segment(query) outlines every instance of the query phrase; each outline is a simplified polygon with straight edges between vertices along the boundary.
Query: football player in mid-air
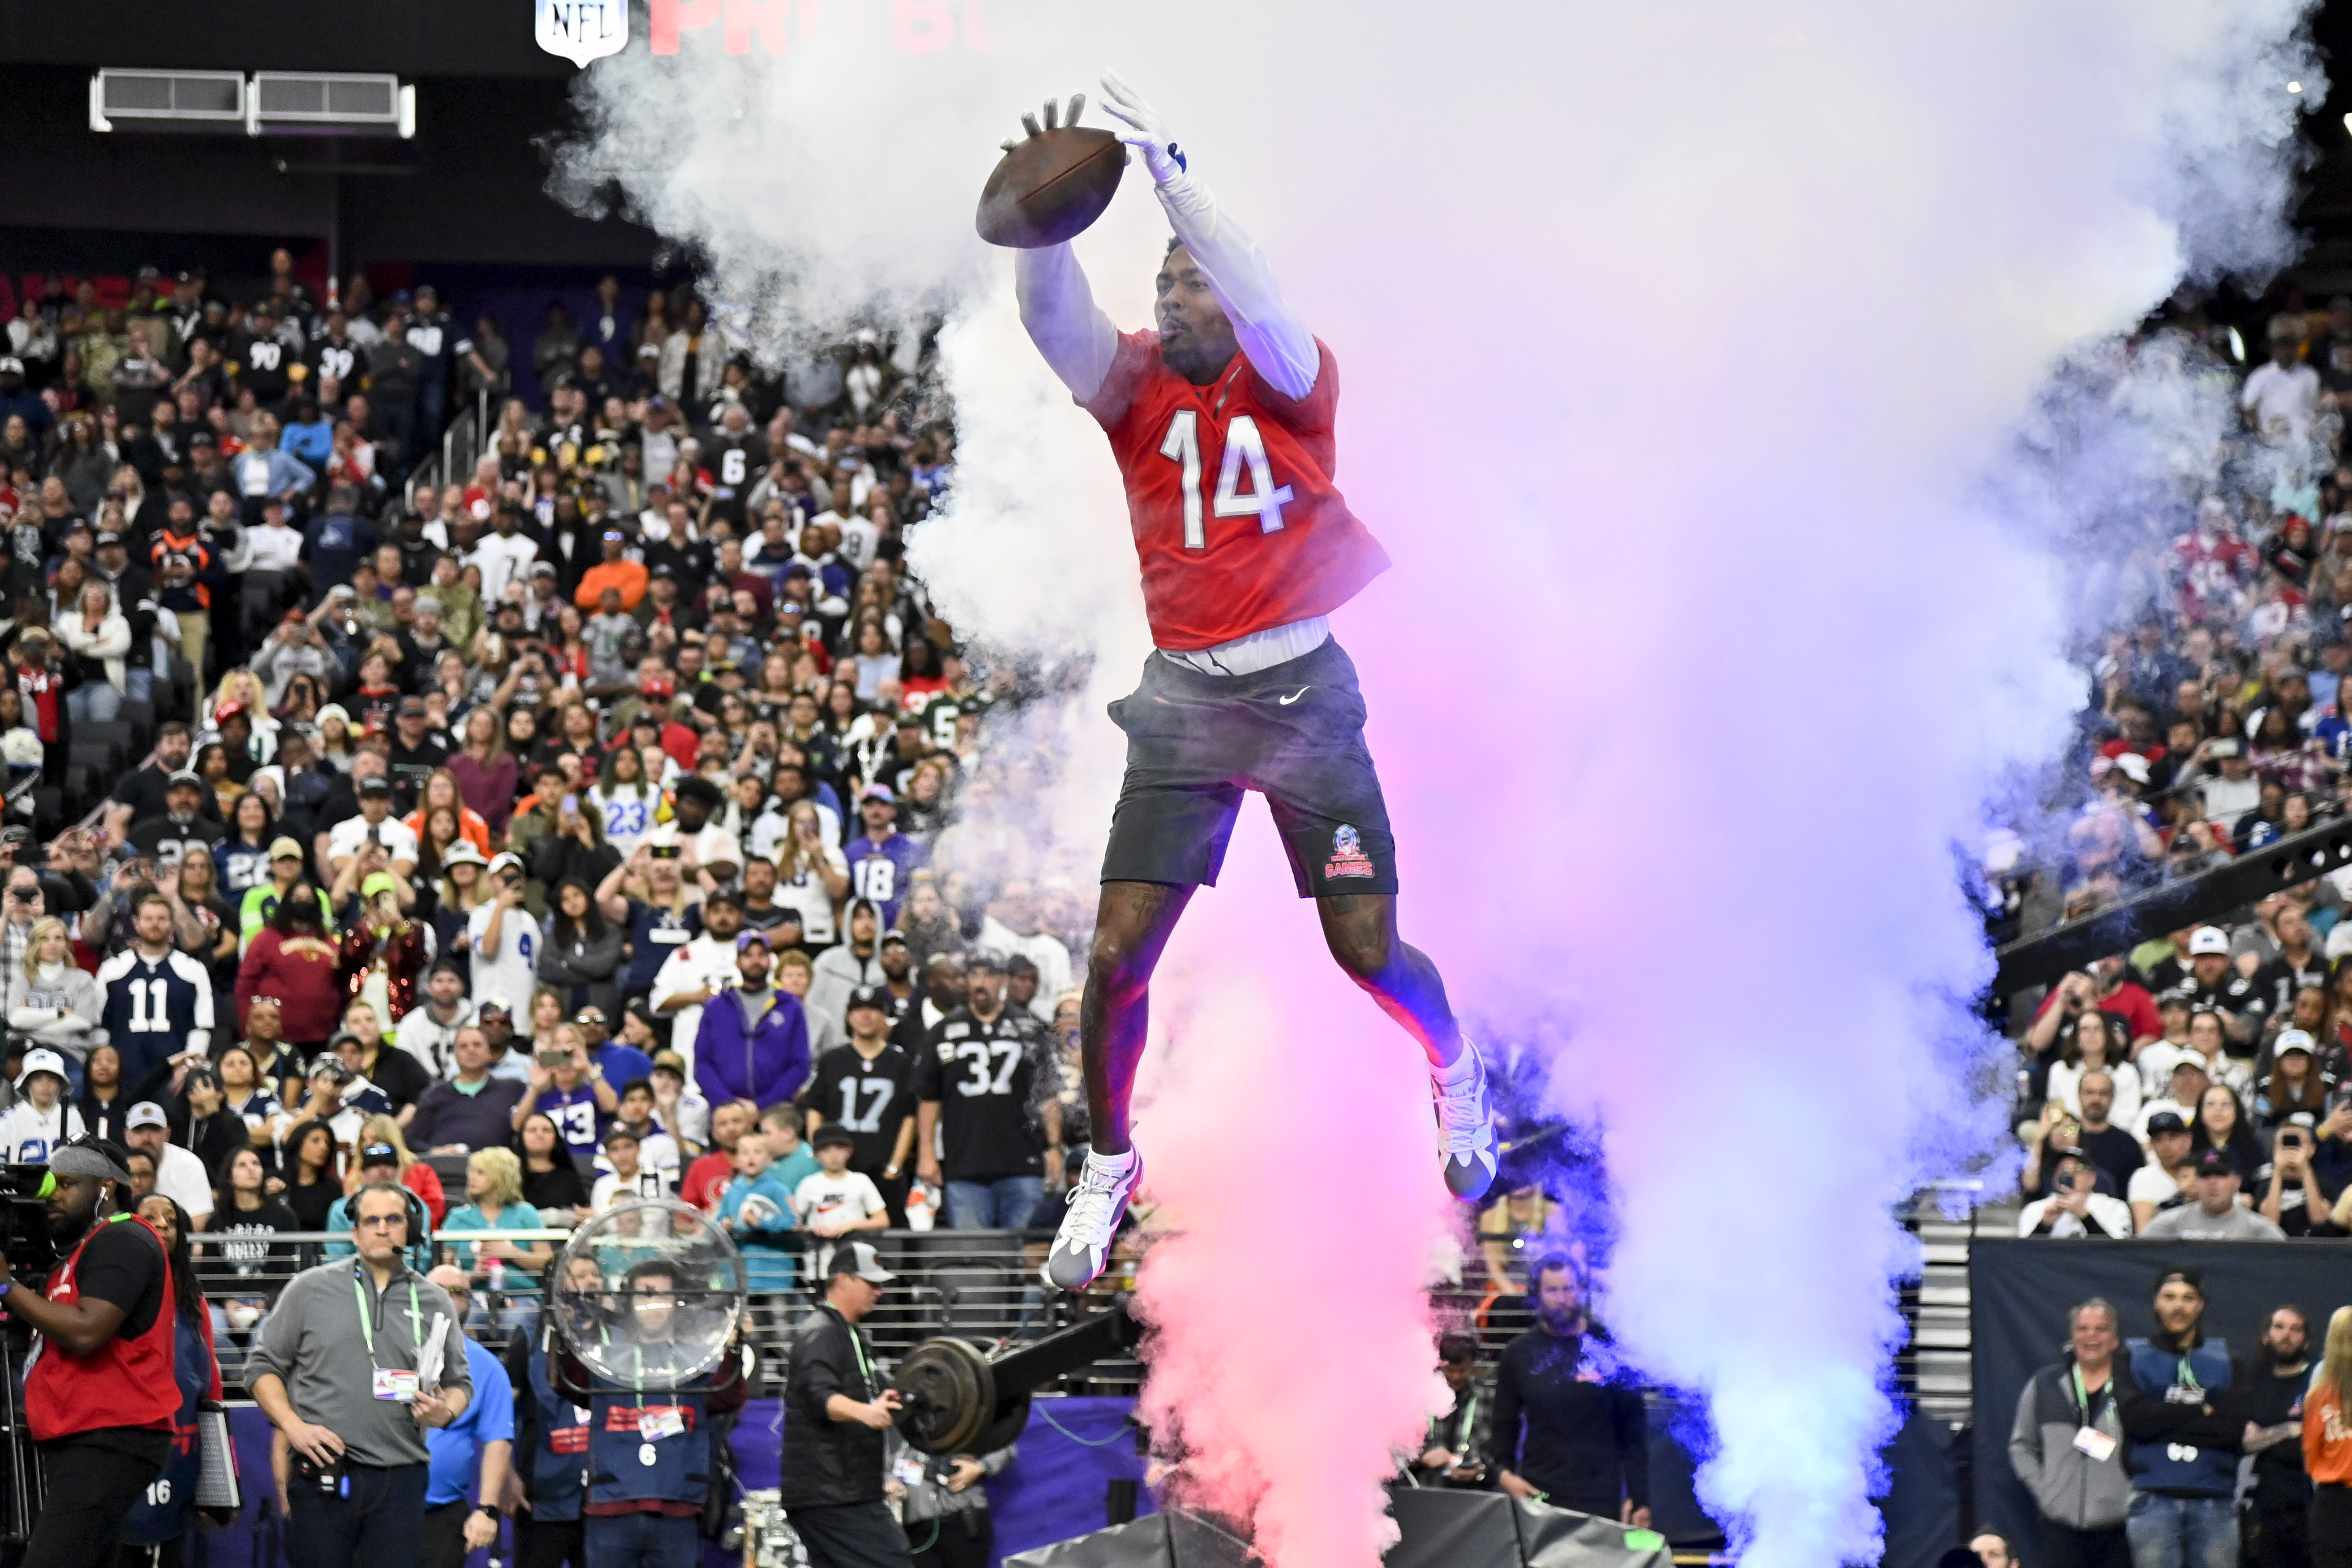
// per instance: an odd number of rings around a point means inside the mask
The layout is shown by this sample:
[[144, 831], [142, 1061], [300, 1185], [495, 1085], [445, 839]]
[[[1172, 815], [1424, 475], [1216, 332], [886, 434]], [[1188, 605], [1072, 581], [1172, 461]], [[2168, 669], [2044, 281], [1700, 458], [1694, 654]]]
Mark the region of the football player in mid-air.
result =
[[1129, 742], [1126, 774], [1111, 829], [1082, 1012], [1082, 1039], [1093, 1142], [1042, 1274], [1048, 1284], [1078, 1290], [1099, 1273], [1142, 1167], [1129, 1139], [1129, 1100], [1146, 1035], [1149, 979], [1195, 887], [1214, 883], [1245, 789], [1265, 795], [1302, 897], [1314, 898], [1332, 956], [1423, 1048], [1433, 1072], [1444, 1182], [1463, 1200], [1482, 1196], [1496, 1175], [1496, 1149], [1480, 1058], [1458, 1029], [1435, 965], [1398, 935], [1394, 844], [1378, 778], [1361, 732], [1366, 712], [1353, 666], [1326, 620], [1390, 563], [1334, 484], [1338, 378], [1334, 358], [1288, 308], [1257, 246], [1219, 206], [1157, 114], [1118, 77], [1106, 76], [1107, 108], [1148, 168], [1175, 234], [1156, 279], [1156, 330], [1120, 334], [1097, 306], [1067, 243], [1016, 252], [1022, 321], [1052, 369], [1106, 431], [1123, 476], [1154, 645], [1137, 690], [1110, 707]]

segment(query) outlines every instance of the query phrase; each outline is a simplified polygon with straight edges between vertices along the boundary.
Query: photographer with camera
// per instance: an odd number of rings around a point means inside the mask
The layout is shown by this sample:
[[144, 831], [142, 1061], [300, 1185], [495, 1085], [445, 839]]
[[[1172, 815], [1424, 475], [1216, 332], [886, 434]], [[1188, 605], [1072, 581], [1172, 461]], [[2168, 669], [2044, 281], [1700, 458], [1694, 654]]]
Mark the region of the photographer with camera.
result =
[[173, 1289], [166, 1247], [157, 1232], [130, 1213], [131, 1179], [123, 1150], [109, 1141], [86, 1138], [59, 1147], [50, 1158], [47, 1211], [48, 1233], [63, 1258], [45, 1287], [16, 1289], [6, 1253], [0, 1249], [0, 1307], [40, 1334], [25, 1385], [26, 1423], [38, 1447], [46, 1489], [20, 1568], [92, 1568], [112, 1563], [119, 1531], [132, 1504], [162, 1471], [171, 1447], [182, 1394], [174, 1376]]
[[2318, 1140], [2310, 1113], [2297, 1111], [2274, 1131], [2269, 1176], [2261, 1185], [2255, 1212], [2291, 1237], [2309, 1236], [2314, 1226], [2327, 1219], [2338, 1194], [2330, 1188], [2313, 1161]]
[[290, 1557], [306, 1568], [343, 1568], [417, 1562], [423, 1552], [428, 1462], [425, 1428], [445, 1426], [464, 1414], [473, 1394], [467, 1358], [451, 1335], [462, 1334], [461, 1319], [446, 1292], [410, 1267], [404, 1256], [420, 1204], [404, 1187], [370, 1181], [349, 1200], [359, 1257], [320, 1265], [295, 1276], [283, 1291], [247, 1361], [252, 1396], [289, 1443], [293, 1473], [288, 1481]]

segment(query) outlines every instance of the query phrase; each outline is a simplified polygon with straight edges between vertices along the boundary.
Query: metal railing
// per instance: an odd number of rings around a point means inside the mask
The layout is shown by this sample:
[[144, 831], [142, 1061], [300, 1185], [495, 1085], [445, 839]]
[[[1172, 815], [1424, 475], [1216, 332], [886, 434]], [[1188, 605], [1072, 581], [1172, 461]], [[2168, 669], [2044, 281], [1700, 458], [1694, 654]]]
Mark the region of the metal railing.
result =
[[469, 404], [460, 407], [444, 430], [438, 450], [425, 454], [410, 469], [404, 485], [404, 502], [412, 510], [416, 510], [418, 494], [437, 489], [448, 482], [463, 482], [487, 447], [490, 418], [490, 395], [483, 391]]
[[[892, 1362], [927, 1339], [950, 1334], [990, 1346], [1040, 1337], [1108, 1308], [1116, 1291], [1132, 1283], [1132, 1270], [1114, 1268], [1091, 1291], [1076, 1297], [1044, 1288], [1036, 1276], [1051, 1237], [1047, 1233], [935, 1230], [881, 1232], [859, 1237], [875, 1243], [884, 1266], [900, 1277], [864, 1324], [882, 1358]], [[300, 1269], [349, 1255], [354, 1237], [347, 1232], [197, 1233], [190, 1237], [201, 1290], [220, 1312], [214, 1322], [225, 1384], [241, 1393], [245, 1347], [262, 1324], [244, 1303], [268, 1303]], [[795, 1257], [796, 1283], [785, 1290], [752, 1294], [747, 1335], [772, 1373], [781, 1373], [793, 1330], [819, 1298], [812, 1275], [817, 1250], [830, 1244], [808, 1233], [792, 1233], [783, 1239]], [[505, 1268], [499, 1289], [477, 1267], [472, 1336], [499, 1349], [537, 1319], [536, 1281], [519, 1268]], [[481, 1243], [547, 1244], [559, 1251], [572, 1233], [562, 1229], [488, 1229], [435, 1233], [431, 1263], [477, 1259]], [[1133, 1394], [1141, 1384], [1141, 1367], [1131, 1359], [1100, 1363], [1055, 1384], [1056, 1393]]]

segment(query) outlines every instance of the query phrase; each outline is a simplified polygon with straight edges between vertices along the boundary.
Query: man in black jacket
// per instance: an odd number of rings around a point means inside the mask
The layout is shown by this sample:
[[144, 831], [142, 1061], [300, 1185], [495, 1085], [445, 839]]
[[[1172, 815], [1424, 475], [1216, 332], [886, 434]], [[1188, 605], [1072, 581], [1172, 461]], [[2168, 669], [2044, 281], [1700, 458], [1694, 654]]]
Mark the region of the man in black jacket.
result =
[[817, 1568], [910, 1568], [905, 1536], [884, 1502], [884, 1436], [894, 1425], [900, 1398], [879, 1383], [871, 1349], [856, 1324], [873, 1310], [894, 1275], [882, 1268], [870, 1242], [840, 1243], [834, 1250], [823, 1300], [797, 1332], [789, 1364], [779, 1500]]
[[1572, 1259], [1556, 1253], [1538, 1261], [1533, 1275], [1538, 1326], [1516, 1337], [1503, 1352], [1496, 1378], [1492, 1436], [1498, 1486], [1513, 1497], [1539, 1499], [1556, 1506], [1647, 1529], [1650, 1523], [1646, 1414], [1639, 1389], [1609, 1380], [1612, 1371], [1606, 1333], [1590, 1322], [1581, 1300], [1581, 1281]]

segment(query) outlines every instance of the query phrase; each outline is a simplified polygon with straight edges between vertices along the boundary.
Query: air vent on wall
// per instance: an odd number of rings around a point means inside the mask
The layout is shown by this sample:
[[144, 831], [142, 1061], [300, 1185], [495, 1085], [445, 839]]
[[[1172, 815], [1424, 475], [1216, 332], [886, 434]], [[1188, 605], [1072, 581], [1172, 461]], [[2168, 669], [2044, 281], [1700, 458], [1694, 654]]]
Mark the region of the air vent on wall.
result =
[[403, 85], [394, 75], [264, 71], [247, 78], [235, 73], [106, 68], [93, 75], [90, 90], [90, 127], [97, 132], [113, 132], [119, 121], [129, 121], [123, 128], [195, 130], [240, 128], [253, 137], [270, 132], [415, 135], [415, 88]]
[[91, 79], [89, 110], [91, 129], [101, 132], [114, 130], [114, 121], [172, 122], [191, 126], [208, 123], [224, 128], [242, 125], [247, 121], [246, 83], [243, 76], [233, 72], [141, 70], [108, 68], [98, 71]]

